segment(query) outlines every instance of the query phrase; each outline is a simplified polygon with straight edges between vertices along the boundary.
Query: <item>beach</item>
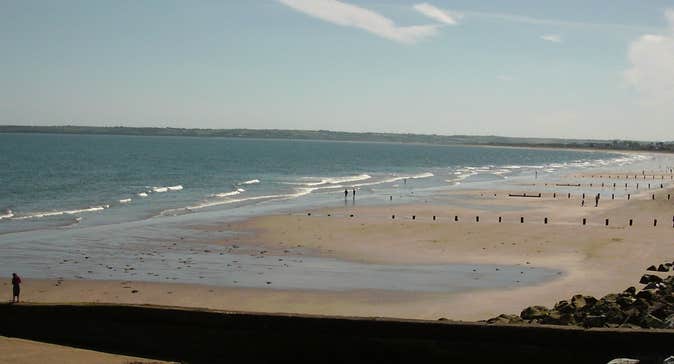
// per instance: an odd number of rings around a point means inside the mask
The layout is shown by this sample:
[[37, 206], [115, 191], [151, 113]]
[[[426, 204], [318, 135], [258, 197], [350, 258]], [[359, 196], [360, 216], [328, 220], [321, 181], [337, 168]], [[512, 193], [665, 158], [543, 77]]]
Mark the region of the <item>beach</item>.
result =
[[[295, 313], [347, 316], [410, 318], [436, 320], [440, 318], [468, 321], [483, 320], [502, 313], [517, 314], [526, 306], [549, 305], [578, 293], [600, 297], [636, 284], [646, 267], [674, 260], [674, 247], [671, 243], [673, 201], [666, 198], [673, 193], [667, 180], [671, 175], [662, 171], [646, 171], [642, 180], [641, 171], [595, 169], [558, 177], [552, 182], [542, 178], [503, 184], [493, 189], [466, 188], [440, 192], [428, 199], [407, 203], [360, 204], [349, 201], [341, 205], [251, 217], [234, 222], [194, 224], [190, 228], [205, 233], [225, 230], [236, 233], [209, 243], [231, 254], [276, 260], [297, 259], [299, 250], [306, 259], [313, 257], [357, 264], [402, 267], [413, 265], [474, 265], [473, 271], [463, 275], [476, 283], [476, 289], [465, 283], [461, 289], [444, 292], [433, 289], [415, 289], [413, 282], [397, 290], [364, 288], [335, 272], [332, 283], [341, 288], [305, 289], [279, 287], [274, 273], [264, 276], [266, 287], [212, 285], [206, 279], [203, 284], [168, 283], [127, 280], [57, 279], [30, 279], [24, 285], [23, 298], [33, 302], [107, 302], [208, 308], [232, 311]], [[478, 287], [479, 281], [500, 276], [509, 282], [503, 287]], [[542, 269], [552, 275], [533, 283], [523, 283], [532, 272]], [[612, 189], [613, 184], [629, 183], [631, 187]], [[601, 192], [599, 206], [594, 208], [594, 195]], [[582, 193], [586, 193], [585, 206], [581, 207]], [[645, 175], [649, 176], [651, 188], [646, 187]], [[218, 256], [217, 248], [207, 253]], [[525, 193], [537, 197], [517, 197]], [[636, 191], [637, 181], [643, 185]]]

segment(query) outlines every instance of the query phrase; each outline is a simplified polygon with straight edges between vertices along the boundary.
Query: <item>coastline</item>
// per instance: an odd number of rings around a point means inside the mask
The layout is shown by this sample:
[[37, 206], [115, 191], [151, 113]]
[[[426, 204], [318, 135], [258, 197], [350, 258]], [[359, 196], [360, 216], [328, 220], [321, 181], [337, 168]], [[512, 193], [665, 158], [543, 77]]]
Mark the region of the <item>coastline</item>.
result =
[[[484, 190], [461, 190], [442, 193], [430, 203], [410, 203], [379, 206], [350, 206], [310, 210], [305, 213], [268, 215], [226, 224], [226, 229], [240, 233], [214, 243], [229, 248], [238, 244], [253, 250], [264, 249], [269, 255], [283, 257], [287, 248], [300, 246], [307, 255], [370, 264], [474, 264], [478, 267], [485, 264], [521, 266], [523, 274], [532, 267], [553, 269], [559, 272], [559, 277], [548, 282], [514, 288], [470, 290], [455, 293], [372, 290], [325, 291], [269, 288], [243, 288], [188, 284], [118, 281], [70, 280], [31, 280], [23, 295], [33, 302], [99, 302], [133, 304], [153, 304], [257, 312], [322, 314], [344, 316], [412, 318], [433, 320], [444, 317], [454, 320], [477, 321], [503, 313], [517, 314], [524, 307], [537, 304], [548, 305], [577, 293], [600, 296], [624, 289], [638, 278], [647, 266], [674, 255], [674, 248], [667, 240], [672, 228], [665, 219], [671, 205], [662, 198], [652, 202], [647, 194], [635, 195], [628, 203], [626, 199], [603, 201], [598, 208], [578, 206], [578, 199], [546, 198], [525, 200], [507, 197], [507, 191], [497, 191], [497, 197]], [[203, 231], [224, 229], [223, 224], [197, 227]], [[657, 228], [647, 223], [654, 216], [665, 222]], [[617, 222], [607, 228], [601, 224], [605, 217]], [[634, 216], [639, 223], [628, 228], [626, 221]], [[671, 189], [657, 190], [658, 197], [671, 193]], [[456, 201], [470, 201], [470, 206], [458, 207]], [[578, 222], [582, 216], [591, 222], [585, 227]], [[512, 190], [531, 190], [526, 186], [511, 186]], [[526, 216], [526, 224], [518, 222], [521, 216]], [[461, 216], [459, 223], [452, 220], [454, 215]], [[542, 223], [545, 216], [551, 220], [549, 224]], [[480, 223], [471, 219], [480, 215]]]

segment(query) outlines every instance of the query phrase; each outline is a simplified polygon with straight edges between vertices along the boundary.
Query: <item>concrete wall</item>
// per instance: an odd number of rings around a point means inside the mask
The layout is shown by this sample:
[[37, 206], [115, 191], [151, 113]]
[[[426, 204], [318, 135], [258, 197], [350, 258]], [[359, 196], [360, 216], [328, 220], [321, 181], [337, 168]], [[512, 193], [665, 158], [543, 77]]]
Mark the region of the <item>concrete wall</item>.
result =
[[192, 363], [248, 362], [340, 362], [425, 363], [429, 362], [458, 363], [534, 362], [541, 363], [605, 363], [616, 357], [642, 358], [642, 363], [661, 363], [666, 356], [674, 354], [674, 331], [636, 330], [588, 330], [553, 327], [496, 326], [473, 323], [436, 322], [411, 320], [369, 319], [223, 312], [142, 306], [102, 305], [68, 305], [2, 304], [0, 308], [0, 335], [23, 338], [116, 353]]

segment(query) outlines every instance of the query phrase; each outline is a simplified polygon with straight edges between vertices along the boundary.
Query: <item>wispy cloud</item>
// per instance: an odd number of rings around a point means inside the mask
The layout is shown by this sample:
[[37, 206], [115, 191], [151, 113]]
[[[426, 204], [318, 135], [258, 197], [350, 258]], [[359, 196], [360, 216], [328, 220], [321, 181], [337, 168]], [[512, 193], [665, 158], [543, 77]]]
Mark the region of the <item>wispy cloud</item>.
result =
[[277, 0], [281, 3], [295, 10], [325, 21], [342, 26], [356, 28], [364, 30], [386, 39], [408, 44], [415, 43], [426, 38], [436, 35], [440, 25], [436, 24], [408, 26], [397, 26], [394, 21], [376, 12], [361, 7], [336, 0]]
[[562, 38], [560, 35], [556, 34], [545, 34], [547, 35], [542, 35], [540, 38], [543, 40], [551, 42], [558, 43], [562, 42]]
[[477, 18], [490, 19], [511, 22], [536, 25], [547, 25], [571, 28], [601, 29], [614, 30], [645, 31], [654, 31], [655, 28], [648, 26], [626, 24], [606, 23], [601, 23], [565, 20], [546, 18], [541, 18], [509, 13], [488, 12], [465, 10], [458, 10], [467, 18]]
[[413, 6], [415, 10], [428, 17], [444, 24], [451, 25], [457, 25], [459, 20], [462, 15], [458, 13], [451, 12], [444, 10], [438, 8], [430, 4], [426, 3], [420, 3]]

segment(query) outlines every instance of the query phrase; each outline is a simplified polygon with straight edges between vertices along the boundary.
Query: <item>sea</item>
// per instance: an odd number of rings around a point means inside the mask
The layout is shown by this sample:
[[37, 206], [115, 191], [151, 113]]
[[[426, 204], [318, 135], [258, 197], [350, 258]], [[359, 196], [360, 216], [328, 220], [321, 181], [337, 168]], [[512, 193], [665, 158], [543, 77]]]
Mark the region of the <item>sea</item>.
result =
[[[216, 257], [202, 252], [222, 249], [209, 243], [232, 233], [227, 231], [197, 230], [189, 227], [232, 221], [253, 216], [278, 213], [299, 213], [315, 207], [345, 206], [344, 190], [348, 191], [347, 203], [367, 204], [406, 203], [425, 201], [446, 190], [500, 185], [505, 180], [522, 181], [559, 175], [594, 167], [623, 167], [652, 158], [646, 155], [594, 151], [331, 141], [143, 136], [34, 134], [0, 134], [0, 266], [37, 278], [94, 279], [129, 279], [231, 285], [233, 281], [249, 287], [270, 286], [257, 270], [262, 261], [258, 260], [247, 269], [237, 262], [230, 270], [224, 261], [241, 262], [241, 257], [228, 251]], [[406, 281], [408, 275], [372, 280], [377, 269], [389, 272], [458, 269], [468, 275], [474, 270], [470, 267], [356, 267], [353, 263], [302, 256], [302, 264], [276, 288], [294, 288], [298, 285], [345, 289], [334, 280], [305, 282], [297, 277], [326, 272], [327, 266], [346, 272], [368, 272], [350, 280], [374, 289], [385, 289], [386, 285]], [[286, 266], [277, 263], [277, 257], [265, 257], [279, 281]], [[430, 291], [448, 289], [444, 279]], [[559, 272], [545, 272], [546, 277]]]

